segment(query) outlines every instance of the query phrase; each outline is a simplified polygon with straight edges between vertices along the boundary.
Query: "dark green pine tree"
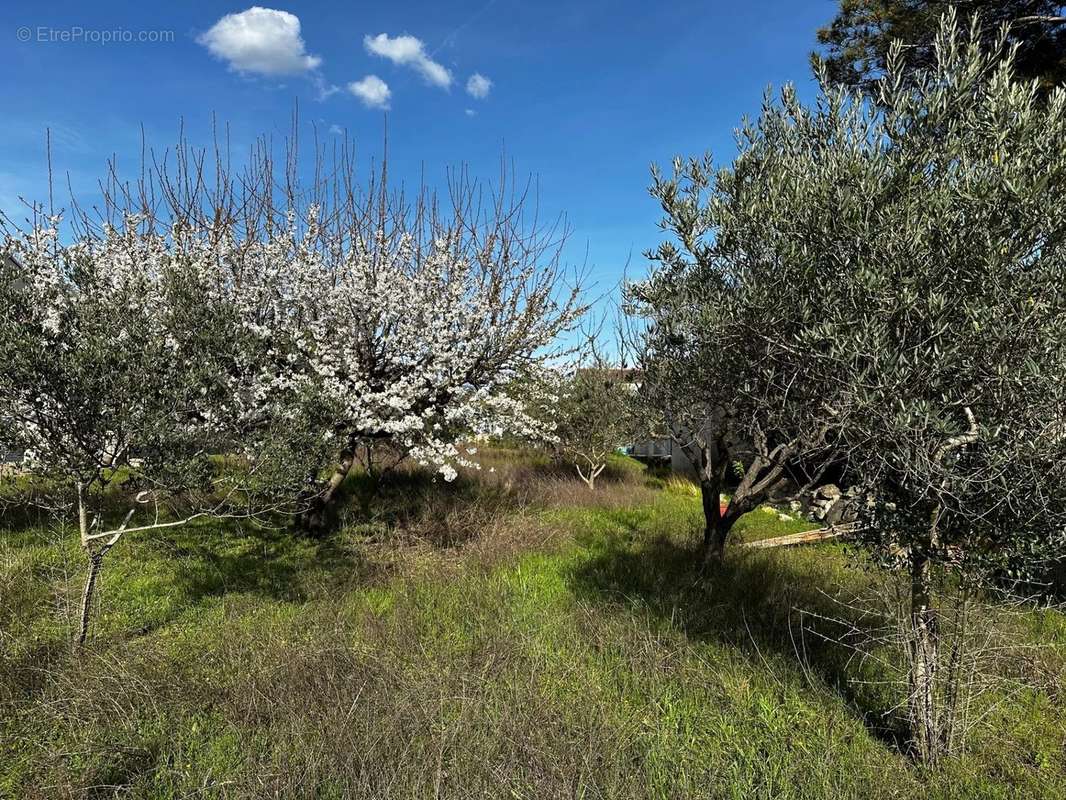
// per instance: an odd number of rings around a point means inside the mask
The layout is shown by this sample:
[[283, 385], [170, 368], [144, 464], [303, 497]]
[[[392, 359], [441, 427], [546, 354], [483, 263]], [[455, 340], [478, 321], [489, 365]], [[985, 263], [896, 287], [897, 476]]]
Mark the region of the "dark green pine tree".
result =
[[821, 48], [812, 54], [812, 64], [824, 66], [831, 81], [849, 86], [872, 96], [879, 78], [883, 75], [890, 46], [897, 39], [903, 43], [907, 75], [935, 64], [934, 43], [941, 15], [950, 7], [955, 6], [961, 26], [968, 26], [976, 17], [982, 38], [987, 45], [995, 41], [1002, 26], [1008, 25], [1008, 41], [1019, 48], [1014, 62], [1017, 78], [1039, 79], [1043, 95], [1053, 86], [1066, 83], [1066, 4], [1049, 0], [865, 0], [841, 0], [838, 15], [816, 35]]

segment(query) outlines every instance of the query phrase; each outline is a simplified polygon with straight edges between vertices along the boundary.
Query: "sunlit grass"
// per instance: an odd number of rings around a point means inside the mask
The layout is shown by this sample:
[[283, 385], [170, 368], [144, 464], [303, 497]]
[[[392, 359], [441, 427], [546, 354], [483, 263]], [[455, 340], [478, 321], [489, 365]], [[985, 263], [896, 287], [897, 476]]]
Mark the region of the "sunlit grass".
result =
[[[796, 647], [798, 610], [825, 611], [834, 597], [862, 587], [871, 575], [838, 544], [765, 552], [735, 550], [721, 569], [700, 573], [694, 556], [702, 525], [698, 493], [680, 479], [645, 478], [637, 466], [626, 463], [594, 494], [541, 459], [496, 454], [497, 470], [451, 485], [412, 475], [378, 497], [373, 533], [358, 516], [358, 501], [335, 536], [317, 542], [278, 532], [208, 522], [153, 538], [129, 537], [107, 558], [90, 648], [80, 657], [70, 654], [70, 603], [80, 589], [82, 563], [73, 534], [43, 527], [0, 533], [0, 704], [0, 797], [273, 797], [950, 798], [1066, 796], [1066, 717], [1059, 697], [1036, 691], [1003, 708], [969, 753], [932, 775], [911, 767], [892, 737], [891, 694], [851, 682], [862, 674], [841, 648], [812, 639]], [[738, 538], [749, 540], [811, 526], [758, 510], [738, 522]], [[1058, 612], [1033, 612], [1031, 632], [1066, 656], [1066, 625]], [[464, 513], [488, 533], [469, 531]]]

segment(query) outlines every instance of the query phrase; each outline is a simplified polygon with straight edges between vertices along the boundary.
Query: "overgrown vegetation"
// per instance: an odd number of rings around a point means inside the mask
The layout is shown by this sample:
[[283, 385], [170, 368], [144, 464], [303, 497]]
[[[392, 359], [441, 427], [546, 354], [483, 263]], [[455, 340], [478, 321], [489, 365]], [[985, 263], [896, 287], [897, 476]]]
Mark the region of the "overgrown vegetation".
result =
[[[737, 551], [720, 568], [701, 574], [691, 557], [702, 523], [698, 488], [678, 478], [654, 475], [628, 459], [613, 459], [595, 492], [539, 454], [489, 450], [482, 471], [464, 471], [453, 485], [414, 469], [383, 477], [372, 517], [362, 512], [360, 475], [343, 485], [344, 527], [333, 537], [318, 541], [216, 520], [195, 523], [165, 538], [133, 538], [114, 553], [102, 575], [98, 631], [80, 656], [69, 650], [69, 603], [79, 590], [77, 542], [65, 533], [34, 525], [0, 532], [0, 798], [35, 798], [484, 797], [913, 797], [1066, 796], [1066, 722], [1060, 697], [1066, 652], [1066, 620], [1058, 611], [1027, 612], [1022, 633], [1042, 646], [1027, 668], [1048, 685], [996, 706], [967, 751], [935, 774], [913, 767], [901, 750], [900, 698], [873, 661], [860, 662], [839, 636], [840, 605], [885, 575], [835, 544], [791, 551]], [[758, 510], [740, 519], [734, 532], [741, 541], [806, 527]], [[860, 629], [877, 620], [852, 619]]]
[[[303, 186], [293, 146], [280, 181], [266, 143], [253, 149], [243, 172], [180, 143], [175, 171], [148, 169], [134, 188], [111, 175], [98, 218], [31, 205], [25, 229], [0, 217], [0, 449], [6, 458], [0, 491], [0, 794], [16, 797], [902, 797], [1066, 796], [1066, 623], [1057, 609], [1007, 597], [1003, 587], [1066, 556], [1066, 205], [1066, 90], [1018, 80], [1010, 27], [992, 41], [976, 16], [967, 35], [948, 12], [920, 70], [893, 44], [872, 94], [864, 66], [855, 92], [819, 73], [820, 95], [807, 107], [790, 86], [738, 131], [738, 157], [724, 170], [707, 158], [675, 159], [671, 176], [652, 174], [670, 240], [649, 252], [653, 273], [625, 291], [639, 368], [624, 371], [625, 351], [575, 367], [568, 338], [588, 308], [560, 258], [565, 229], [538, 223], [534, 193], [500, 186], [483, 191], [460, 170], [448, 183], [446, 204], [423, 185], [410, 203], [386, 188], [384, 167], [359, 184], [347, 144]], [[777, 552], [781, 532], [836, 537], [775, 508], [815, 488], [831, 470], [849, 485], [818, 488], [850, 524], [848, 543]], [[665, 428], [692, 462], [699, 482], [649, 471], [615, 450]], [[552, 442], [574, 465], [525, 448], [527, 442]], [[837, 69], [855, 52], [845, 34]], [[130, 545], [103, 559], [130, 532]]]

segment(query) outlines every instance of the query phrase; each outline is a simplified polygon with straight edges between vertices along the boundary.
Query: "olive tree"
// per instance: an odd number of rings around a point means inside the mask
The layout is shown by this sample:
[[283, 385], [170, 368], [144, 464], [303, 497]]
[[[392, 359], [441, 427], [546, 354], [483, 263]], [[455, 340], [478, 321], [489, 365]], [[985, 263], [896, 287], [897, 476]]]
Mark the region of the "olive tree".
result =
[[[670, 178], [653, 169], [652, 193], [664, 210], [663, 228], [674, 236], [647, 254], [656, 265], [648, 279], [627, 286], [628, 311], [638, 321], [635, 347], [641, 374], [641, 400], [659, 416], [674, 441], [697, 471], [705, 520], [701, 559], [706, 563], [722, 559], [735, 521], [771, 498], [784, 502], [799, 496], [816, 484], [833, 458], [840, 403], [834, 389], [813, 383], [801, 352], [786, 360], [774, 359], [775, 336], [790, 336], [819, 316], [823, 301], [815, 285], [781, 286], [775, 262], [755, 236], [731, 223], [732, 204], [749, 202], [743, 156], [733, 168], [715, 169], [710, 157], [675, 160]], [[744, 149], [753, 132], [743, 132], [739, 145]], [[727, 488], [732, 490], [727, 505], [720, 500]]]
[[937, 573], [947, 569], [966, 583], [976, 583], [1010, 565], [1063, 555], [1066, 518], [1066, 419], [1066, 255], [1066, 210], [1059, 191], [1066, 176], [1066, 92], [1058, 87], [1042, 105], [1035, 82], [1015, 79], [1011, 55], [1001, 64], [973, 37], [959, 36], [949, 18], [937, 39], [937, 65], [910, 89], [888, 76], [883, 86], [885, 112], [877, 127], [881, 144], [869, 154], [881, 174], [871, 195], [856, 185], [855, 212], [844, 219], [854, 240], [852, 290], [834, 301], [832, 334], [821, 341], [825, 374], [850, 375], [856, 408], [844, 429], [851, 464], [879, 498], [871, 513], [869, 541], [882, 553], [904, 552], [911, 583], [911, 727], [919, 757], [934, 761], [952, 745], [953, 720], [946, 707], [957, 688], [939, 681], [946, 657], [940, 652], [935, 589]]
[[866, 493], [861, 540], [909, 582], [908, 707], [914, 753], [932, 763], [956, 745], [953, 708], [959, 701], [959, 652], [942, 652], [937, 595], [955, 585], [971, 591], [1033, 560], [1061, 557], [1066, 551], [1066, 209], [1060, 190], [1066, 177], [1066, 93], [1060, 87], [1042, 99], [1034, 82], [1016, 80], [1011, 56], [983, 47], [979, 31], [961, 34], [950, 14], [941, 25], [933, 68], [903, 81], [896, 47], [876, 104], [825, 83], [814, 107], [804, 107], [789, 89], [740, 132], [740, 156], [715, 181], [713, 199], [700, 211], [713, 221], [714, 239], [703, 252], [733, 264], [722, 295], [750, 298], [752, 315], [736, 329], [755, 351], [748, 370], [725, 372], [740, 406], [785, 421], [784, 432], [806, 424], [825, 433]]

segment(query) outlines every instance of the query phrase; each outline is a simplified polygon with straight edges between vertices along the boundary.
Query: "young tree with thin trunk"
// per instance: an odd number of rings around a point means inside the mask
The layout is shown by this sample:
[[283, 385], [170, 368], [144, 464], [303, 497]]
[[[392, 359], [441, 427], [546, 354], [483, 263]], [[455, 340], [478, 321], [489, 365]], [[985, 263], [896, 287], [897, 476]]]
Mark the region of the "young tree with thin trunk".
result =
[[877, 499], [868, 510], [865, 540], [891, 564], [904, 566], [910, 577], [910, 724], [916, 756], [933, 763], [957, 745], [951, 705], [960, 688], [952, 679], [939, 643], [938, 588], [979, 587], [1013, 569], [1066, 554], [1066, 258], [1066, 211], [1060, 191], [1066, 179], [1066, 92], [1061, 87], [1042, 98], [1036, 82], [1016, 78], [1012, 51], [1003, 43], [987, 48], [976, 25], [967, 38], [948, 16], [941, 25], [933, 68], [908, 85], [891, 68], [881, 87], [883, 112], [858, 129], [823, 113], [817, 120], [835, 132], [823, 138], [850, 141], [862, 157], [843, 154], [844, 145], [827, 145], [827, 151], [852, 161], [855, 178], [825, 196], [807, 196], [825, 218], [835, 218], [840, 242], [837, 258], [849, 265], [840, 291], [833, 293], [825, 334], [809, 344], [819, 352], [824, 380], [846, 375], [852, 386], [853, 409], [842, 429], [850, 464]]
[[[81, 544], [88, 561], [77, 640], [83, 644], [88, 633], [94, 592], [104, 557], [124, 535], [171, 528], [207, 515], [250, 513], [255, 467], [222, 470], [213, 454], [240, 451], [227, 411], [232, 405], [224, 372], [232, 333], [204, 314], [209, 297], [195, 288], [204, 269], [210, 269], [215, 253], [180, 231], [161, 233], [148, 217], [127, 211], [118, 222], [93, 229], [83, 224], [66, 243], [60, 239], [60, 215], [45, 216], [33, 208], [35, 216], [24, 232], [6, 225], [0, 247], [0, 418], [4, 419], [2, 449], [23, 453], [23, 467], [44, 479], [58, 479], [69, 492]], [[125, 498], [131, 507], [118, 519], [111, 509]]]
[[595, 489], [596, 480], [606, 468], [611, 455], [645, 437], [650, 429], [637, 396], [640, 377], [636, 370], [621, 367], [599, 354], [594, 343], [590, 343], [588, 356], [569, 375], [565, 376], [557, 390], [558, 400], [547, 413], [554, 424], [554, 438], [560, 451], [572, 462], [580, 478], [591, 489]]

